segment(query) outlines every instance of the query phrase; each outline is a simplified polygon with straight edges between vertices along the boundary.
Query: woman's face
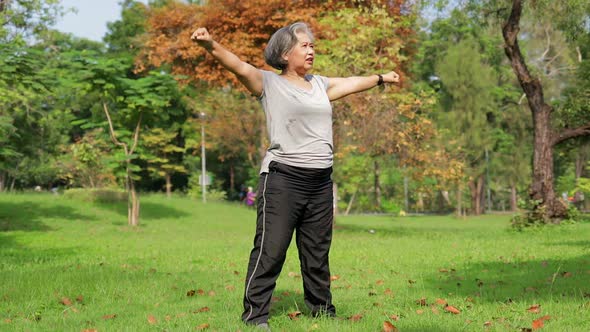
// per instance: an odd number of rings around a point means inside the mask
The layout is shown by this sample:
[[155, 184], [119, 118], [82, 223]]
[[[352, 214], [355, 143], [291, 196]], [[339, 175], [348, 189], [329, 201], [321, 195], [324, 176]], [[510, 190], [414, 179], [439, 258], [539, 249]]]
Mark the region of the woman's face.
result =
[[306, 33], [302, 32], [296, 33], [298, 41], [291, 51], [284, 55], [285, 60], [287, 60], [288, 68], [293, 69], [296, 71], [302, 71], [306, 72], [313, 68], [314, 54], [314, 44]]

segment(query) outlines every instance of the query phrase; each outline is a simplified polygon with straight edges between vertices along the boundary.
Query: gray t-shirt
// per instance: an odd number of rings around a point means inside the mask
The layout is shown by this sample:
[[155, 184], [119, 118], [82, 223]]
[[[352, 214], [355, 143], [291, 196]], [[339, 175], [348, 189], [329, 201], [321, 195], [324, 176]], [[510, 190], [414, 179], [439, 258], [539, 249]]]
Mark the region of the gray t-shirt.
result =
[[276, 73], [263, 70], [263, 93], [259, 99], [266, 116], [270, 145], [263, 160], [260, 173], [267, 172], [271, 161], [276, 161], [287, 165], [306, 168], [316, 168], [323, 169], [331, 167], [333, 163], [332, 109], [327, 93], [328, 85], [328, 78], [322, 76], [310, 75], [305, 76], [311, 83], [313, 89], [309, 90], [298, 87]]

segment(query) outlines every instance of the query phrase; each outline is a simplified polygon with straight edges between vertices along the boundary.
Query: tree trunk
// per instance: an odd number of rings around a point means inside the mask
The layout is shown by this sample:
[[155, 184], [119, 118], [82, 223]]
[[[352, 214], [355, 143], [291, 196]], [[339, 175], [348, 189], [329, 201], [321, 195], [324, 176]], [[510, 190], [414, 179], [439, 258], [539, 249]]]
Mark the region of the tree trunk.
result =
[[6, 178], [6, 173], [4, 172], [0, 172], [0, 192], [4, 192], [5, 188]]
[[166, 194], [167, 198], [171, 198], [172, 186], [171, 179], [171, 175], [168, 173], [165, 174], [165, 179], [166, 183], [165, 186], [166, 190]]
[[380, 168], [379, 164], [377, 160], [375, 160], [374, 163], [374, 180], [375, 200], [376, 208], [380, 210], [381, 208], [382, 196], [381, 192], [380, 179]]
[[457, 217], [461, 217], [462, 215], [462, 187], [461, 183], [458, 183], [457, 188], [456, 199], [457, 203], [456, 208], [456, 213]]
[[518, 208], [517, 199], [517, 192], [516, 187], [514, 183], [511, 183], [510, 192], [511, 192], [510, 199], [510, 208], [512, 212], [516, 212]]
[[129, 174], [128, 177], [129, 184], [128, 191], [128, 224], [131, 226], [138, 226], [139, 222], [139, 200], [138, 195], [135, 188], [134, 183]]
[[470, 194], [471, 198], [471, 203], [472, 211], [473, 215], [481, 215], [483, 212], [483, 208], [482, 199], [484, 191], [483, 189], [484, 179], [482, 174], [474, 180], [469, 181]]
[[351, 197], [351, 199], [350, 199], [346, 209], [345, 214], [346, 216], [350, 214], [349, 213], [351, 209], [352, 205], [356, 195], [357, 191], [355, 191]]

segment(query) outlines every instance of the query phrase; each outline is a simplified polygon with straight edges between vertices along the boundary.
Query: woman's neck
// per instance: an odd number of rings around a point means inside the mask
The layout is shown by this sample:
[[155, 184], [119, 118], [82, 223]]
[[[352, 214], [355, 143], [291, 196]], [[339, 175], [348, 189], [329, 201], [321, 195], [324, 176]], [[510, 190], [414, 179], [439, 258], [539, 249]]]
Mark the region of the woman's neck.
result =
[[299, 80], [306, 81], [306, 73], [304, 72], [300, 73], [296, 71], [286, 69], [282, 71], [281, 75], [294, 80]]

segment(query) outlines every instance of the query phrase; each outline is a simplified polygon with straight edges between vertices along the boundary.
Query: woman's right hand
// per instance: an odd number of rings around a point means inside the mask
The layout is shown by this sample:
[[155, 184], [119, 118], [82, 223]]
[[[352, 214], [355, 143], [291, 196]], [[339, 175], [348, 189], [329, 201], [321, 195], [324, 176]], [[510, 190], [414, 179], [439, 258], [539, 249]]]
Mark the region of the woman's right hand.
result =
[[212, 49], [213, 40], [206, 28], [201, 27], [196, 30], [192, 33], [191, 40], [192, 40], [208, 50]]

